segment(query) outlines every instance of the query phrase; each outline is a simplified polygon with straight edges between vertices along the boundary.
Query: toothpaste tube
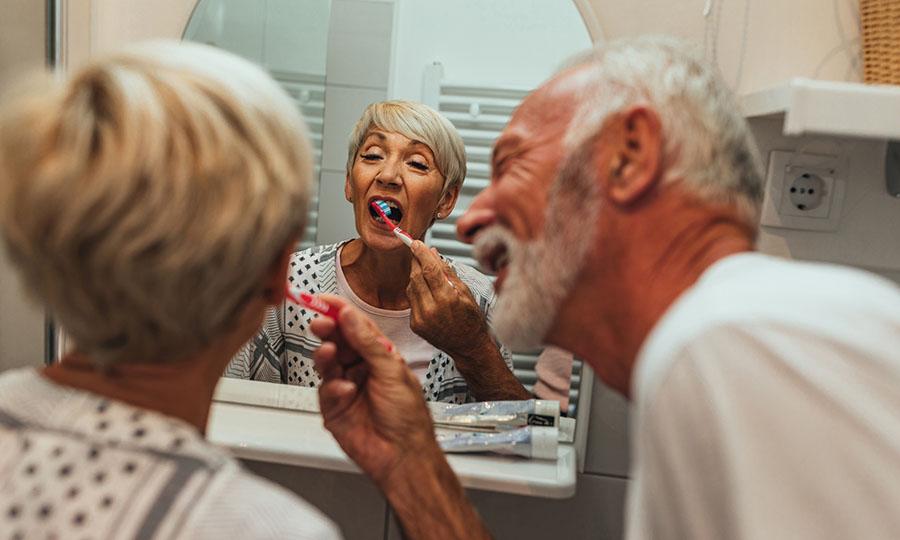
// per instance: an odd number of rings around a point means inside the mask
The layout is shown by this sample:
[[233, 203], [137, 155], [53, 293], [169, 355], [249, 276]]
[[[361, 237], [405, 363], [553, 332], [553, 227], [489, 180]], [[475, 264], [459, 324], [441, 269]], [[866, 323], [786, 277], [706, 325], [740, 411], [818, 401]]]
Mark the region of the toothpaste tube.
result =
[[449, 427], [461, 429], [479, 429], [496, 430], [511, 429], [528, 425], [548, 427], [559, 427], [559, 405], [557, 401], [531, 399], [518, 401], [492, 401], [452, 405], [432, 403], [432, 416], [436, 425], [440, 427]]
[[491, 452], [502, 454], [516, 455], [528, 458], [553, 460], [557, 459], [558, 437], [558, 430], [554, 427], [527, 426], [521, 428], [489, 433], [473, 432], [441, 433], [437, 435], [437, 440], [442, 449], [448, 453]]

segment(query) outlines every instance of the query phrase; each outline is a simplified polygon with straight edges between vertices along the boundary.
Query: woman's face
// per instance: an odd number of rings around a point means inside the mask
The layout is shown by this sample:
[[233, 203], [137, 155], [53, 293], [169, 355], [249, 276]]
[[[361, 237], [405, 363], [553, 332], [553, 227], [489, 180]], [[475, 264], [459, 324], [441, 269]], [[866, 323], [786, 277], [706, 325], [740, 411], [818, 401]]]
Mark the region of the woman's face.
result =
[[428, 146], [398, 133], [372, 129], [366, 135], [358, 150], [345, 185], [345, 196], [353, 204], [357, 231], [366, 245], [375, 249], [390, 250], [405, 246], [392, 234], [391, 230], [378, 221], [370, 208], [370, 203], [381, 198], [394, 208], [391, 219], [400, 218], [398, 225], [416, 239], [421, 239], [436, 217], [446, 217], [454, 206], [458, 193], [458, 187], [441, 196], [445, 179], [438, 170], [433, 153]]

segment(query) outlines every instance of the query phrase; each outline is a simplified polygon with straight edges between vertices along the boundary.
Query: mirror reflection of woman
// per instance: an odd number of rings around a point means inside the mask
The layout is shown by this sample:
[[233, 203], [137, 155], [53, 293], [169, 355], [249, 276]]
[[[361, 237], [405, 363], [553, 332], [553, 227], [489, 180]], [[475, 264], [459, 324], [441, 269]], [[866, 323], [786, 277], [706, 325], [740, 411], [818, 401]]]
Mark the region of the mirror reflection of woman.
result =
[[[492, 283], [474, 268], [444, 259], [420, 241], [407, 248], [376, 216], [369, 203], [382, 199], [392, 206], [392, 218], [415, 239], [422, 240], [434, 221], [448, 218], [456, 203], [466, 171], [464, 144], [452, 124], [433, 109], [415, 102], [390, 101], [370, 104], [357, 123], [350, 138], [344, 196], [352, 204], [358, 238], [294, 253], [290, 263], [289, 286], [308, 292], [338, 294], [352, 301], [378, 324], [387, 337], [392, 340], [422, 384], [426, 400], [462, 403], [475, 400], [528, 399], [530, 395], [513, 375], [511, 353], [492, 338], [487, 322], [494, 302]], [[308, 329], [313, 313], [287, 300], [279, 308], [271, 309], [259, 334], [231, 361], [228, 376], [315, 387], [320, 380], [313, 368], [312, 353], [320, 342]]]

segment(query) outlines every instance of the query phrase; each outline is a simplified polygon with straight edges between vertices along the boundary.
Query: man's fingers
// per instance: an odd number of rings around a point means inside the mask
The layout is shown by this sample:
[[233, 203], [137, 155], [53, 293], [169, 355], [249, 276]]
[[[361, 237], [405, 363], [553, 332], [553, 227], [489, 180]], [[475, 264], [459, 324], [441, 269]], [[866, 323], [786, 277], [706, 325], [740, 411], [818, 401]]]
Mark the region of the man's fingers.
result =
[[313, 352], [312, 356], [315, 368], [324, 381], [340, 377], [342, 373], [341, 367], [337, 360], [337, 346], [332, 342], [323, 342], [321, 346]]
[[323, 382], [319, 389], [319, 395], [320, 409], [327, 423], [341, 416], [352, 404], [357, 395], [358, 388], [356, 384], [350, 381], [342, 379], [336, 379], [331, 381]]
[[349, 308], [341, 311], [339, 324], [343, 335], [348, 345], [360, 355], [372, 370], [378, 370], [387, 362], [394, 362], [393, 352], [389, 351], [390, 342], [384, 338], [373, 322], [356, 309]]
[[322, 339], [327, 339], [331, 337], [337, 327], [336, 321], [327, 317], [315, 317], [310, 323], [310, 329], [313, 333], [313, 334]]

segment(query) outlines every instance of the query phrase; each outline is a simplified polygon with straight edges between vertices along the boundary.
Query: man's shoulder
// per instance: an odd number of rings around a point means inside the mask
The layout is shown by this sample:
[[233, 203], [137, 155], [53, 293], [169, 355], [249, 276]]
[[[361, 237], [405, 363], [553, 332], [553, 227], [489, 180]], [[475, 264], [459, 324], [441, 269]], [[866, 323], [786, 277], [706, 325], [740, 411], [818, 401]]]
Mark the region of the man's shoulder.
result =
[[[701, 362], [717, 369], [732, 361], [741, 362], [746, 355], [793, 349], [807, 356], [812, 349], [826, 343], [852, 350], [864, 348], [866, 341], [877, 340], [900, 346], [900, 288], [883, 278], [852, 268], [827, 264], [792, 261], [753, 253], [730, 257], [713, 266], [667, 310], [646, 339], [639, 354], [634, 384], [643, 387], [634, 391], [647, 395], [679, 361]], [[868, 321], [866, 328], [859, 328], [859, 320]]]
[[304, 539], [336, 539], [342, 537], [335, 525], [317, 509], [288, 490], [239, 468], [231, 474], [223, 475], [218, 488], [211, 493], [192, 520], [190, 526], [192, 538], [221, 538], [225, 537], [259, 539], [297, 538]]
[[660, 322], [674, 321], [683, 330], [701, 332], [710, 327], [719, 327], [730, 324], [737, 325], [775, 323], [808, 325], [827, 324], [828, 319], [854, 317], [867, 313], [873, 316], [900, 317], [900, 288], [883, 278], [854, 268], [822, 263], [792, 261], [756, 253], [747, 253], [726, 258], [709, 268], [693, 287], [674, 303]]

